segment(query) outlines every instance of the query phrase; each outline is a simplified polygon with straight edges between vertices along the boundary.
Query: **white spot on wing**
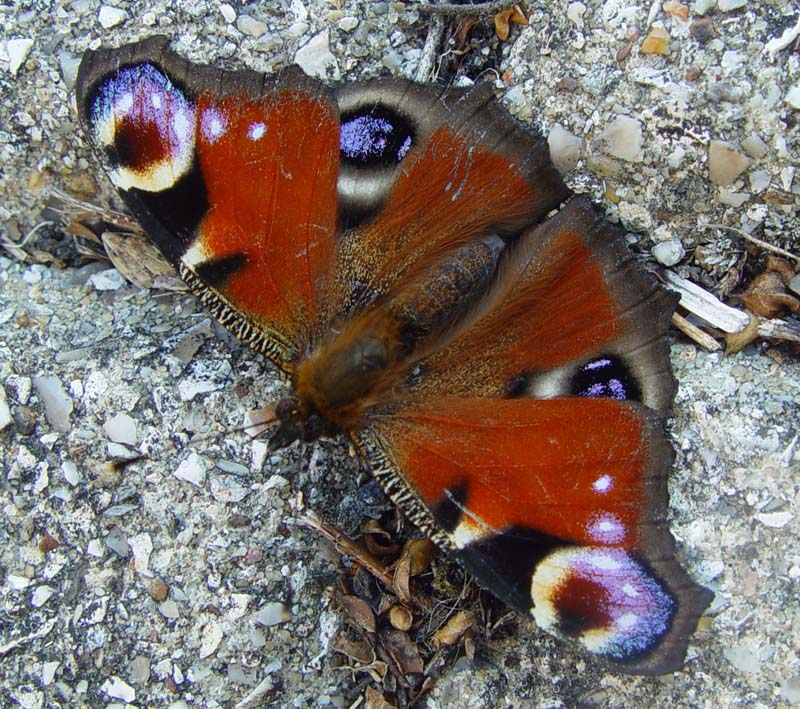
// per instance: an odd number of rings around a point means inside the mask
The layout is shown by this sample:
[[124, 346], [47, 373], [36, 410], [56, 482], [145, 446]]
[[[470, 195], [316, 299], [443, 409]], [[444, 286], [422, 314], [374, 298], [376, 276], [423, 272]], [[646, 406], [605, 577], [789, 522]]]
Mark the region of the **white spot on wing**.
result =
[[607, 492], [611, 489], [613, 481], [612, 477], [606, 474], [599, 477], [592, 483], [592, 487], [595, 491], [599, 493], [603, 493]]
[[250, 125], [247, 132], [247, 135], [251, 140], [256, 141], [260, 140], [264, 135], [266, 131], [266, 125], [262, 122], [257, 122]]

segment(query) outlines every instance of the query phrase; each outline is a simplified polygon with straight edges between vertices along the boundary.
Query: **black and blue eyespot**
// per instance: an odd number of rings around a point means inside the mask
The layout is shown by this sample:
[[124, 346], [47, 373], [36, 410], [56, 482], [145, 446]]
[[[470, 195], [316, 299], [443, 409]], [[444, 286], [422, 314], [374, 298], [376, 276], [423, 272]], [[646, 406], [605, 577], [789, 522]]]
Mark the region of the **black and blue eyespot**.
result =
[[341, 119], [340, 132], [340, 154], [343, 161], [362, 167], [391, 167], [401, 162], [414, 144], [415, 137], [412, 125], [398, 113], [382, 105], [377, 105], [344, 114]]
[[622, 359], [614, 355], [603, 355], [586, 363], [577, 369], [570, 382], [569, 390], [572, 395], [591, 398], [609, 398], [622, 401], [642, 401], [641, 387], [632, 373]]

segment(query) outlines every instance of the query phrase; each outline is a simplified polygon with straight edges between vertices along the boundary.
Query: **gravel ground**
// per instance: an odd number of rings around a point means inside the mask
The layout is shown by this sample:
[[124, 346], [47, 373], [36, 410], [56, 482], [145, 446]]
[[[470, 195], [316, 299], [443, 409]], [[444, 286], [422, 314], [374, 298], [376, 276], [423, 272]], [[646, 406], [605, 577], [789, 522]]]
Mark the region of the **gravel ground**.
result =
[[[0, 439], [3, 475], [0, 485], [0, 705], [30, 707], [233, 707], [255, 690], [260, 702], [276, 706], [348, 706], [364, 692], [359, 679], [332, 666], [329, 644], [342, 621], [327, 599], [337, 574], [317, 535], [292, 524], [299, 512], [310, 510], [345, 526], [364, 502], [366, 477], [341, 443], [325, 442], [268, 457], [264, 443], [226, 432], [188, 449], [188, 432], [218, 432], [241, 422], [243, 412], [274, 399], [280, 384], [266, 363], [221, 331], [188, 296], [139, 290], [99, 262], [82, 259], [59, 225], [42, 226], [24, 246], [0, 256]], [[643, 261], [673, 263], [676, 272], [713, 290], [732, 272], [758, 272], [760, 262], [734, 234], [698, 227], [711, 222], [737, 227], [800, 254], [797, 121], [800, 116], [800, 57], [790, 33], [800, 19], [798, 4], [784, 1], [710, 0], [692, 3], [688, 23], [653, 4], [588, 0], [532, 6], [530, 23], [500, 43], [487, 24], [474, 30], [475, 44], [461, 59], [461, 76], [498, 80], [498, 92], [516, 115], [558, 136], [570, 181], [623, 223]], [[678, 339], [672, 357], [680, 385], [672, 431], [679, 455], [671, 483], [673, 526], [683, 564], [717, 596], [691, 647], [686, 670], [660, 679], [612, 675], [522, 622], [480, 645], [475, 662], [460, 658], [442, 671], [427, 698], [428, 706], [787, 706], [800, 703], [800, 521], [798, 514], [800, 364], [787, 348], [760, 344], [727, 358]], [[72, 90], [80, 54], [88, 46], [116, 45], [157, 32], [174, 37], [176, 49], [194, 60], [271, 70], [295, 62], [338, 81], [393, 73], [414, 76], [429, 54], [422, 51], [429, 20], [409, 3], [298, 0], [237, 6], [213, 2], [33, 2], [1, 6], [0, 237], [16, 243], [40, 221], [50, 187], [103, 204], [116, 203], [77, 130]], [[107, 461], [140, 451], [150, 457], [117, 472]]]

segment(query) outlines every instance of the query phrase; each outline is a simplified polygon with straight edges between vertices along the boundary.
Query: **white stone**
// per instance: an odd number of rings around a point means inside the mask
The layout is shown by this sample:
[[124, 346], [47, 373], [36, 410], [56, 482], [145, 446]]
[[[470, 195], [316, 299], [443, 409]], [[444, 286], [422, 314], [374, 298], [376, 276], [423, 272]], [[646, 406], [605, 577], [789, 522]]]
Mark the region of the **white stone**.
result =
[[766, 190], [770, 185], [772, 177], [768, 171], [764, 170], [755, 170], [748, 175], [748, 177], [750, 184], [751, 190], [756, 193], [760, 193]]
[[340, 18], [337, 24], [337, 28], [345, 32], [349, 32], [354, 30], [358, 27], [359, 23], [358, 18], [350, 16], [346, 16], [341, 18]]
[[548, 142], [551, 159], [559, 171], [564, 173], [575, 168], [578, 162], [582, 145], [582, 140], [564, 128], [559, 123], [555, 123], [550, 130], [548, 137]]
[[229, 24], [233, 24], [235, 21], [237, 16], [235, 8], [231, 5], [227, 3], [223, 3], [219, 5], [219, 10], [225, 21]]
[[33, 377], [33, 384], [44, 407], [46, 418], [55, 431], [62, 432], [67, 432], [70, 426], [69, 419], [73, 409], [73, 401], [67, 394], [59, 379], [54, 376]]
[[133, 555], [133, 566], [135, 571], [145, 576], [151, 575], [149, 568], [149, 564], [150, 556], [153, 550], [153, 544], [150, 536], [147, 532], [135, 535], [129, 538], [128, 542]]
[[788, 91], [785, 97], [785, 101], [791, 108], [796, 109], [800, 109], [800, 84], [794, 84]]
[[708, 149], [708, 159], [709, 179], [713, 182], [722, 186], [728, 186], [749, 166], [750, 160], [736, 149], [733, 145], [727, 142], [718, 140], [711, 140]]
[[581, 2], [573, 2], [568, 5], [566, 13], [567, 18], [579, 29], [582, 29], [584, 25], [583, 18], [587, 8], [585, 4]]
[[69, 485], [74, 486], [80, 483], [81, 477], [76, 464], [70, 460], [64, 460], [61, 465], [61, 469], [65, 480]]
[[658, 243], [653, 247], [652, 252], [655, 259], [664, 266], [670, 267], [675, 265], [681, 261], [685, 255], [685, 251], [680, 241], [676, 239], [671, 239]]
[[307, 75], [323, 79], [327, 78], [338, 80], [340, 76], [337, 60], [331, 52], [329, 44], [329, 30], [326, 29], [316, 35], [307, 43], [296, 51], [294, 60]]
[[57, 661], [52, 661], [43, 663], [41, 677], [43, 686], [48, 686], [53, 682], [56, 672], [60, 666], [61, 663]]
[[637, 120], [628, 116], [618, 116], [610, 122], [600, 137], [606, 146], [606, 153], [614, 157], [631, 162], [640, 162], [643, 157], [643, 136], [641, 123]]
[[270, 602], [261, 607], [253, 616], [253, 620], [259, 625], [267, 627], [276, 625], [287, 621], [289, 617], [284, 604], [279, 602]]
[[11, 74], [15, 76], [27, 57], [34, 43], [32, 39], [12, 39], [7, 41], [6, 46], [6, 51], [8, 55], [8, 67]]
[[266, 24], [247, 15], [241, 15], [236, 21], [236, 26], [239, 31], [246, 35], [254, 38], [258, 38], [265, 34], [269, 29]]
[[192, 451], [179, 465], [173, 473], [176, 477], [199, 487], [204, 484], [209, 466], [207, 459]]
[[126, 703], [131, 703], [135, 701], [136, 695], [135, 689], [118, 677], [112, 676], [107, 679], [101, 686], [101, 691], [105, 692], [109, 697], [121, 700]]
[[213, 476], [210, 481], [210, 491], [214, 499], [223, 503], [234, 503], [239, 502], [245, 498], [250, 491], [248, 487], [238, 482], [234, 476], [227, 475], [225, 476]]
[[782, 512], [761, 513], [755, 515], [756, 519], [766, 526], [773, 528], [782, 528], [792, 520], [794, 516], [792, 512], [788, 511], [784, 511]]
[[12, 422], [12, 416], [8, 404], [4, 388], [0, 385], [0, 430], [2, 430]]
[[705, 15], [716, 6], [716, 0], [696, 0], [692, 6], [693, 12], [698, 15]]
[[127, 14], [124, 10], [108, 5], [102, 5], [98, 13], [98, 20], [104, 29], [110, 29], [123, 23], [127, 18]]
[[747, 6], [747, 0], [718, 0], [718, 8], [723, 12], [728, 12]]
[[747, 201], [749, 200], [751, 195], [748, 193], [736, 192], [724, 187], [721, 187], [718, 196], [720, 203], [730, 206], [739, 207]]
[[201, 644], [198, 656], [202, 659], [206, 658], [213, 654], [218, 648], [223, 638], [223, 632], [220, 623], [211, 620], [204, 628], [201, 638]]
[[13, 574], [9, 574], [6, 578], [5, 586], [11, 590], [24, 590], [31, 582], [31, 580], [25, 577]]
[[52, 596], [55, 592], [55, 589], [46, 585], [40, 585], [35, 589], [31, 599], [31, 603], [34, 607], [39, 608], [45, 604]]
[[116, 268], [110, 268], [92, 275], [88, 281], [97, 291], [108, 291], [117, 290], [123, 287], [126, 282], [124, 277]]
[[158, 605], [159, 613], [166, 618], [171, 619], [175, 619], [179, 617], [179, 609], [177, 603], [172, 599], [168, 599]]
[[768, 147], [764, 142], [757, 134], [753, 133], [742, 140], [741, 145], [742, 147], [752, 158], [757, 159], [762, 157], [768, 152]]
[[290, 10], [294, 14], [296, 21], [302, 21], [307, 20], [309, 15], [308, 11], [301, 0], [291, 0]]
[[131, 446], [135, 445], [137, 441], [137, 432], [136, 423], [132, 417], [124, 413], [119, 413], [106, 421], [104, 425], [104, 430], [107, 436], [111, 441]]
[[104, 555], [104, 547], [102, 541], [99, 539], [93, 539], [88, 543], [87, 548], [87, 554], [94, 557], [98, 558], [102, 558]]

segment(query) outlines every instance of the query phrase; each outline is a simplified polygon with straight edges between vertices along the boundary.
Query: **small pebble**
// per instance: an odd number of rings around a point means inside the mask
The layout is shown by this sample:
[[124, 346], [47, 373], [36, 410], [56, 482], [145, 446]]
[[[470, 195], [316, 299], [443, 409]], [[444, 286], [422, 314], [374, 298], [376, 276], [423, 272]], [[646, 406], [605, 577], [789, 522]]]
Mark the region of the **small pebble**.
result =
[[247, 15], [241, 15], [236, 20], [236, 27], [243, 34], [254, 38], [258, 38], [266, 34], [269, 28], [266, 24]]
[[650, 54], [669, 55], [669, 50], [670, 36], [665, 27], [658, 25], [654, 25], [647, 37], [643, 40], [640, 51], [644, 54]]
[[633, 162], [641, 162], [643, 155], [643, 138], [641, 122], [628, 116], [618, 116], [610, 122], [599, 138], [605, 143], [607, 154], [620, 159]]
[[223, 632], [220, 623], [211, 620], [204, 628], [201, 638], [201, 643], [198, 656], [202, 659], [206, 658], [213, 654], [218, 648], [223, 638]]
[[118, 677], [110, 677], [102, 684], [100, 689], [110, 697], [115, 699], [119, 699], [127, 703], [131, 703], [135, 701], [136, 695], [135, 689]]
[[54, 376], [33, 377], [33, 385], [44, 407], [47, 420], [55, 431], [62, 432], [68, 432], [70, 425], [69, 419], [73, 409], [73, 403], [71, 398], [66, 392], [59, 379]]
[[123, 287], [126, 282], [125, 278], [116, 268], [111, 268], [94, 274], [89, 278], [88, 283], [92, 285], [97, 291], [108, 291], [117, 290]]
[[548, 142], [551, 158], [556, 167], [560, 172], [564, 173], [575, 168], [579, 160], [582, 143], [582, 140], [562, 127], [559, 123], [555, 123], [552, 127], [548, 136]]
[[98, 20], [104, 29], [110, 29], [123, 23], [127, 18], [127, 14], [124, 10], [108, 5], [102, 5], [98, 13]]
[[152, 599], [158, 603], [162, 603], [167, 599], [169, 592], [168, 585], [160, 578], [154, 578], [150, 583], [148, 587], [148, 593]]
[[107, 436], [111, 441], [131, 446], [135, 445], [137, 441], [137, 434], [136, 423], [132, 417], [124, 413], [119, 413], [106, 421], [104, 425], [104, 430]]
[[768, 152], [768, 146], [764, 142], [757, 134], [753, 133], [742, 140], [741, 145], [742, 147], [752, 158], [757, 159], [762, 157]]
[[13, 418], [9, 407], [4, 389], [0, 388], [0, 431], [12, 423]]
[[727, 142], [713, 139], [709, 144], [708, 155], [709, 179], [716, 184], [723, 186], [729, 185], [750, 165], [750, 160], [739, 152], [733, 145]]
[[46, 585], [41, 585], [36, 588], [31, 599], [31, 604], [36, 608], [40, 608], [52, 597], [55, 592], [55, 589]]
[[355, 30], [359, 24], [358, 18], [350, 16], [345, 16], [338, 20], [337, 26], [341, 31], [348, 32]]
[[753, 170], [748, 176], [751, 190], [755, 193], [760, 193], [766, 190], [769, 186], [771, 182], [771, 174], [765, 170]]
[[173, 599], [168, 599], [158, 605], [158, 612], [164, 617], [170, 619], [177, 619], [180, 614], [177, 603]]
[[11, 39], [6, 42], [6, 49], [8, 57], [8, 64], [10, 73], [15, 76], [27, 57], [33, 45], [33, 40], [29, 39]]
[[729, 12], [747, 6], [747, 0], [718, 0], [718, 7], [720, 11], [725, 12]]
[[227, 3], [221, 3], [218, 8], [223, 18], [228, 24], [232, 24], [236, 21], [236, 17], [237, 17], [235, 8], [231, 5]]
[[143, 684], [149, 681], [151, 672], [150, 671], [150, 662], [148, 658], [142, 655], [137, 655], [130, 663], [128, 669], [128, 679], [135, 684]]
[[680, 241], [676, 239], [670, 239], [659, 243], [654, 246], [652, 250], [652, 254], [657, 261], [663, 265], [669, 267], [673, 266], [679, 263], [685, 255], [685, 251]]
[[266, 604], [253, 614], [253, 620], [259, 625], [267, 627], [276, 625], [285, 622], [289, 619], [289, 615], [283, 603], [276, 602], [272, 602]]
[[720, 203], [730, 206], [737, 207], [742, 206], [745, 202], [749, 200], [751, 195], [748, 193], [735, 192], [721, 186], [718, 197]]
[[800, 84], [794, 84], [788, 91], [785, 97], [786, 103], [793, 109], [800, 109]]
[[311, 76], [323, 79], [327, 78], [338, 80], [340, 76], [337, 60], [331, 52], [329, 44], [329, 30], [326, 29], [316, 35], [295, 53], [294, 61], [301, 67], [305, 73]]
[[191, 452], [179, 465], [173, 473], [176, 477], [199, 487], [203, 485], [205, 481], [208, 468], [208, 464], [207, 460], [195, 452]]

